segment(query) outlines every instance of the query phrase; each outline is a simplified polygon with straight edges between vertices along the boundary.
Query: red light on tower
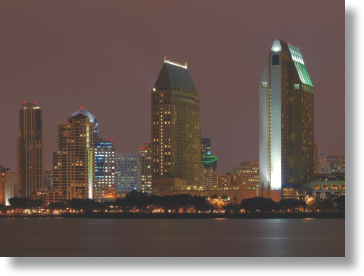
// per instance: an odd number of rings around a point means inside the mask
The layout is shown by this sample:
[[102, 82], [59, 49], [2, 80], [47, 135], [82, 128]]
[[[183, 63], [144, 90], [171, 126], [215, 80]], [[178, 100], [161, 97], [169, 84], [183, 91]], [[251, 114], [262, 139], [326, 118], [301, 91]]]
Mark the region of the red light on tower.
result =
[[23, 104], [27, 103], [25, 102], [24, 100]]
[[36, 104], [35, 100], [33, 103]]
[[81, 106], [81, 109], [83, 109], [83, 106]]

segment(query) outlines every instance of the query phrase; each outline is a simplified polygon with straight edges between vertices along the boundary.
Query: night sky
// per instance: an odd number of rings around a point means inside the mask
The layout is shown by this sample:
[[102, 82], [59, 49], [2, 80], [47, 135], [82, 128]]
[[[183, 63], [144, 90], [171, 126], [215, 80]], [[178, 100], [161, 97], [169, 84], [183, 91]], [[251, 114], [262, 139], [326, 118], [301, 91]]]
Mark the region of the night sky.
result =
[[340, 0], [270, 1], [206, 1], [45, 1], [0, 1], [0, 164], [16, 172], [16, 141], [18, 134], [18, 115], [23, 101], [36, 102], [41, 106], [43, 114], [44, 158], [45, 169], [52, 169], [52, 153], [56, 148], [57, 122], [66, 122], [68, 116], [82, 106], [98, 118], [100, 137], [114, 140], [115, 150], [120, 153], [135, 152], [146, 142], [150, 141], [150, 99], [151, 91], [161, 69], [165, 55], [171, 60], [181, 63], [188, 62], [188, 69], [197, 90], [201, 97], [201, 136], [212, 140], [212, 154], [218, 157], [218, 173], [225, 173], [244, 160], [259, 160], [259, 117], [258, 106], [259, 80], [274, 39], [278, 37], [299, 47], [315, 88], [315, 140], [320, 150], [331, 149], [345, 150], [344, 102], [345, 51], [345, 2]]

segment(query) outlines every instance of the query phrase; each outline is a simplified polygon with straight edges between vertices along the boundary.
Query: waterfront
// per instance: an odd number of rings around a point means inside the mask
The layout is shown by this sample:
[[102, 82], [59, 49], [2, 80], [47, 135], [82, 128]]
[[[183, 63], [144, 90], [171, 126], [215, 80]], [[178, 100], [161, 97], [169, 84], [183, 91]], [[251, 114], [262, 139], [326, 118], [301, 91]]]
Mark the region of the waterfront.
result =
[[153, 257], [166, 257], [170, 256], [181, 257], [315, 257], [345, 257], [345, 219], [227, 219], [223, 218], [205, 219], [93, 219], [38, 218], [40, 219], [1, 219], [0, 256], [17, 257], [36, 257], [55, 256], [74, 257], [79, 256], [94, 257]]

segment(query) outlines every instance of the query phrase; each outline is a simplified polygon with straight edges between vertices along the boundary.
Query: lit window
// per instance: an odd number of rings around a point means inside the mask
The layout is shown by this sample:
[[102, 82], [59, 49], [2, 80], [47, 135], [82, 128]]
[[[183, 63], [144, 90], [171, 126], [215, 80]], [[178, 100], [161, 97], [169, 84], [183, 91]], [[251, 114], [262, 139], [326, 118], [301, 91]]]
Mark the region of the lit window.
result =
[[267, 88], [267, 82], [261, 82], [261, 88]]
[[300, 84], [294, 84], [294, 90], [299, 90], [300, 88]]

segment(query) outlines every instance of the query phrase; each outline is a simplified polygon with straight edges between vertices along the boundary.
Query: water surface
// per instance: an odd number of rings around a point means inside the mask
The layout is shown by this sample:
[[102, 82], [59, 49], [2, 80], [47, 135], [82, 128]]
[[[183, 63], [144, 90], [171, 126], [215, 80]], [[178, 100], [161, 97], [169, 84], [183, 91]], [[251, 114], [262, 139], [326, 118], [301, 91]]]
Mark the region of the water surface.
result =
[[341, 257], [345, 257], [345, 219], [339, 219], [54, 219], [39, 218], [41, 219], [0, 219], [0, 256], [17, 257], [44, 257], [48, 256], [81, 257], [122, 257], [126, 256], [135, 257], [141, 256], [146, 257], [251, 257]]

